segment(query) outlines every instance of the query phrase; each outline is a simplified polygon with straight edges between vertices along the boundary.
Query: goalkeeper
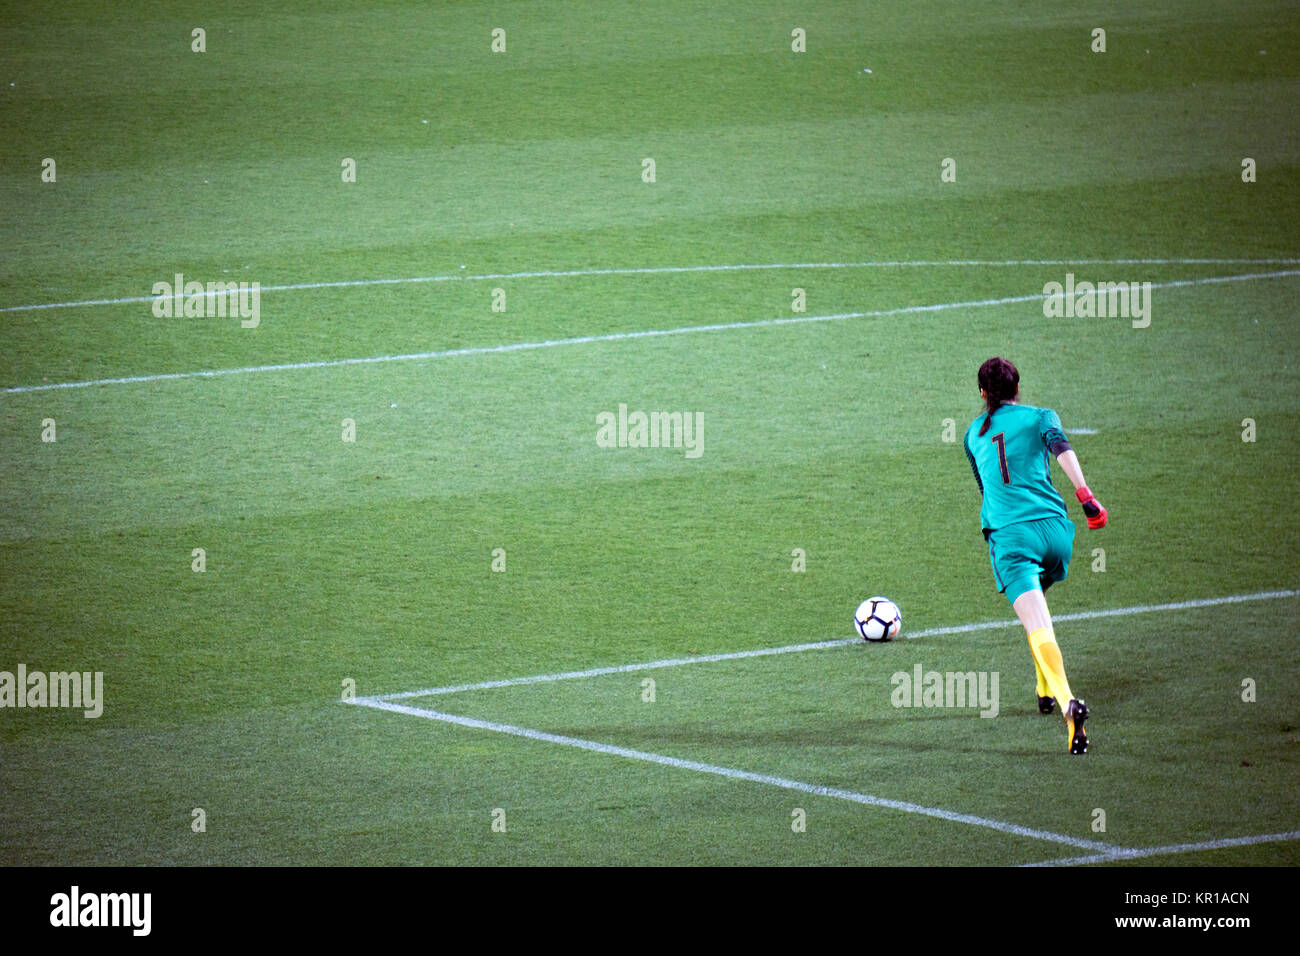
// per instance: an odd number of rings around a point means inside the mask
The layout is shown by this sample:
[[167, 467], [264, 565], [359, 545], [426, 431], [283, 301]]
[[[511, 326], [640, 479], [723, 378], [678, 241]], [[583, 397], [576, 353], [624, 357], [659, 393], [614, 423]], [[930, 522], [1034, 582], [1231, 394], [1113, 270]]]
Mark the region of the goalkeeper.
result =
[[1107, 513], [1088, 489], [1076, 455], [1066, 439], [1058, 416], [1054, 410], [1019, 404], [1019, 372], [1010, 361], [992, 357], [978, 370], [978, 385], [987, 409], [966, 430], [963, 443], [982, 494], [981, 521], [998, 590], [1005, 593], [1027, 634], [1036, 669], [1039, 712], [1049, 715], [1060, 701], [1067, 728], [1069, 753], [1086, 754], [1089, 741], [1083, 725], [1090, 713], [1084, 701], [1072, 696], [1043, 592], [1066, 577], [1075, 533], [1063, 500], [1051, 482], [1049, 460], [1054, 456], [1075, 488], [1090, 529], [1100, 529], [1107, 523]]

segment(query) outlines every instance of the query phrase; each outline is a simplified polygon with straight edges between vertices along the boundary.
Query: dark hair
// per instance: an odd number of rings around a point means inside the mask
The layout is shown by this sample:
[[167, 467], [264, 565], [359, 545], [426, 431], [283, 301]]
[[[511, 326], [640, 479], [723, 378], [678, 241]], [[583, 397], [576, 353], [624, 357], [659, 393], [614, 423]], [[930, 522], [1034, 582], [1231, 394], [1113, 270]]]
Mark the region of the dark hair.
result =
[[986, 394], [987, 414], [978, 435], [983, 436], [989, 428], [992, 415], [1004, 402], [1015, 398], [1018, 393], [1019, 373], [1015, 366], [1009, 361], [999, 357], [994, 357], [983, 363], [978, 372], [978, 385]]

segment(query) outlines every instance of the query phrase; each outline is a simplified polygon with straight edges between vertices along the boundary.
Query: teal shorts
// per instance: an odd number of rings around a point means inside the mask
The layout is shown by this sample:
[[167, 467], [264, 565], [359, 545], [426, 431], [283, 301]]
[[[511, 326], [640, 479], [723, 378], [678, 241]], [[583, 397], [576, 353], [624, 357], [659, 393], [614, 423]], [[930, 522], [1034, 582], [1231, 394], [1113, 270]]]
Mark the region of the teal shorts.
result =
[[1011, 603], [1029, 590], [1047, 590], [1053, 583], [1066, 579], [1075, 533], [1074, 525], [1064, 517], [1050, 517], [1031, 521], [1014, 523], [992, 532], [989, 537], [989, 554], [999, 592], [1005, 593]]

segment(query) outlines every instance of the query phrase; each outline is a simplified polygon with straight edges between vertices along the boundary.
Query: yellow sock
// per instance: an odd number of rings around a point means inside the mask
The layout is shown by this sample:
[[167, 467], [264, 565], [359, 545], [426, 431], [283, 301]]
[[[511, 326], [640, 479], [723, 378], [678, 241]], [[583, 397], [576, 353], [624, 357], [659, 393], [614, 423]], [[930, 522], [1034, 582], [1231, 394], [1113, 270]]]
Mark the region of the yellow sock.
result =
[[1036, 694], [1040, 697], [1052, 697], [1050, 687], [1036, 657], [1034, 657], [1034, 665], [1036, 676]]
[[1073, 698], [1065, 673], [1062, 657], [1052, 628], [1046, 627], [1031, 632], [1028, 637], [1032, 652], [1041, 675], [1051, 689], [1051, 696], [1055, 697], [1063, 714], [1068, 703]]

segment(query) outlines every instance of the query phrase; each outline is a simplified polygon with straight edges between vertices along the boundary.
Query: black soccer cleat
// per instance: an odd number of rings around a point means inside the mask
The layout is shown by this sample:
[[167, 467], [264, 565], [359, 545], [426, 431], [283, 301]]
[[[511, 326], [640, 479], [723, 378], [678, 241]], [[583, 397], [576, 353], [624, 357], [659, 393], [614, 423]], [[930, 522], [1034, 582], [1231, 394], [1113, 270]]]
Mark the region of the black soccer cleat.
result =
[[1065, 713], [1067, 728], [1069, 735], [1069, 753], [1074, 754], [1086, 754], [1088, 746], [1088, 738], [1084, 728], [1084, 723], [1089, 715], [1089, 710], [1084, 701], [1080, 699], [1071, 699], [1068, 704]]
[[1037, 696], [1038, 706], [1040, 714], [1049, 715], [1055, 711], [1056, 701], [1054, 697], [1048, 696]]

